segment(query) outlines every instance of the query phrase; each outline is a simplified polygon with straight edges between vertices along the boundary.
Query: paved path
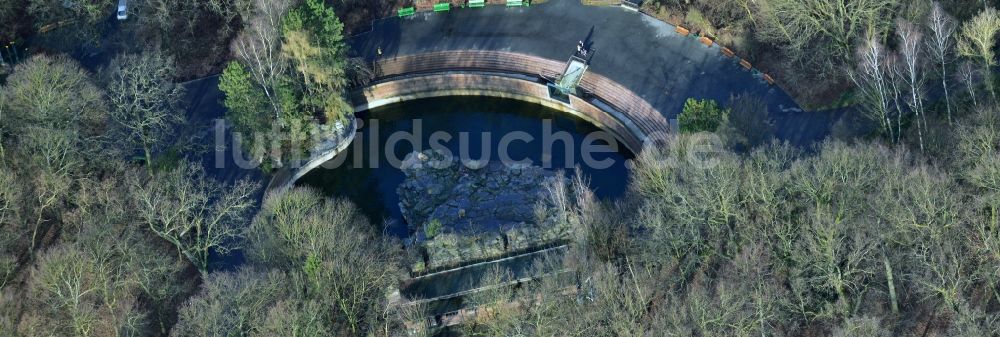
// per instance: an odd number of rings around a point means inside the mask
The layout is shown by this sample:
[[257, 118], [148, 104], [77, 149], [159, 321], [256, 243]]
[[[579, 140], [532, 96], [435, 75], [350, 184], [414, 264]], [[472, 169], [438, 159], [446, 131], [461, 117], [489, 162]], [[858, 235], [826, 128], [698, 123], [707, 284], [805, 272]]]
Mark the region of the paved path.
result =
[[449, 13], [421, 13], [406, 19], [390, 18], [375, 22], [371, 31], [353, 37], [350, 42], [355, 53], [374, 60], [380, 47], [384, 57], [410, 55], [433, 51], [460, 50], [498, 50], [529, 54], [556, 60], [567, 60], [579, 41], [587, 39], [596, 50], [590, 71], [606, 76], [629, 88], [652, 105], [669, 119], [676, 118], [687, 98], [709, 98], [725, 103], [731, 95], [747, 92], [765, 99], [778, 127], [778, 137], [802, 144], [825, 137], [838, 114], [809, 112], [804, 113], [790, 97], [776, 86], [771, 86], [741, 67], [735, 58], [728, 58], [721, 54], [718, 46], [707, 47], [693, 38], [674, 33], [674, 27], [645, 15], [614, 7], [584, 6], [576, 0], [551, 0], [545, 3], [525, 8], [507, 8], [500, 6], [472, 9], [455, 8]]

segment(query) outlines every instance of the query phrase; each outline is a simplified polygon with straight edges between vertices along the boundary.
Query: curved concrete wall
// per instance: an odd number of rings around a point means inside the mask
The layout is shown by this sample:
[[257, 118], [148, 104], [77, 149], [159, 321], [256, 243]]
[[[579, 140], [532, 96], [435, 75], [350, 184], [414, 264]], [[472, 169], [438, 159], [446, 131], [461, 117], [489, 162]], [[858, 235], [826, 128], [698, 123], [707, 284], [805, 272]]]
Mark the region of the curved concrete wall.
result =
[[634, 152], [638, 152], [642, 143], [649, 135], [669, 132], [669, 123], [663, 115], [643, 99], [623, 86], [599, 74], [588, 72], [584, 75], [579, 87], [583, 94], [594, 98], [588, 100], [572, 94], [568, 105], [550, 99], [546, 86], [533, 80], [539, 77], [552, 79], [560, 75], [566, 65], [562, 62], [530, 55], [500, 51], [476, 50], [434, 52], [381, 59], [374, 63], [377, 80], [374, 84], [355, 93], [353, 98], [358, 104], [356, 111], [412, 99], [453, 95], [480, 95], [515, 98], [543, 105], [577, 115], [613, 133]]
[[272, 177], [265, 190], [269, 193], [276, 193], [281, 194], [293, 187], [295, 182], [310, 171], [331, 160], [348, 147], [353, 142], [357, 129], [357, 123], [355, 119], [351, 119], [350, 124], [346, 126], [347, 133], [339, 134], [334, 138], [329, 139], [325, 147], [314, 149], [311, 154], [310, 158], [296, 167], [289, 168], [287, 167], [280, 170]]
[[579, 117], [610, 133], [630, 150], [636, 153], [640, 150], [645, 134], [622, 114], [616, 111], [606, 111], [576, 96], [570, 96], [569, 104], [548, 98], [548, 89], [546, 85], [523, 79], [508, 77], [498, 74], [467, 72], [452, 72], [448, 73], [437, 73], [399, 79], [375, 84], [355, 93], [354, 100], [358, 102], [366, 102], [355, 107], [355, 111], [362, 111], [395, 103], [424, 98], [454, 96], [484, 96], [514, 99], [540, 105]]
[[[556, 78], [565, 68], [564, 62], [525, 54], [501, 51], [473, 50], [443, 51], [393, 57], [377, 60], [374, 65], [378, 82], [390, 81], [398, 77], [413, 77], [432, 73], [461, 71], [492, 72], [510, 74], [520, 74], [535, 77]], [[647, 101], [624, 86], [600, 74], [588, 70], [581, 80], [579, 88], [584, 94], [593, 96], [621, 114], [623, 118], [633, 124], [641, 133], [640, 138], [657, 133], [669, 133], [669, 123], [662, 113], [651, 106]], [[537, 97], [547, 99], [547, 94]]]

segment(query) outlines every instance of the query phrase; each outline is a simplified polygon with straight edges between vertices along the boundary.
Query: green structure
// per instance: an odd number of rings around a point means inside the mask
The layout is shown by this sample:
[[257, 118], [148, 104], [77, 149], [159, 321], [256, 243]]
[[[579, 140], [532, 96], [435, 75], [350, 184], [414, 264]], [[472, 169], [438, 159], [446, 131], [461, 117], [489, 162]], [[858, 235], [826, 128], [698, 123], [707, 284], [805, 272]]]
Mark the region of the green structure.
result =
[[578, 85], [589, 66], [587, 60], [575, 55], [570, 58], [563, 73], [556, 82], [556, 87], [565, 94], [573, 93]]
[[445, 12], [450, 10], [450, 3], [439, 3], [434, 5], [433, 10], [436, 12]]
[[485, 7], [485, 0], [469, 0], [468, 5], [468, 7], [473, 8], [478, 8]]
[[576, 94], [576, 90], [584, 75], [589, 68], [589, 64], [594, 52], [593, 48], [589, 48], [581, 41], [577, 47], [577, 51], [570, 57], [562, 74], [557, 77], [548, 85], [549, 89], [550, 98], [569, 103], [569, 95]]
[[398, 10], [398, 16], [400, 17], [404, 17], [411, 16], [415, 14], [415, 8], [413, 7], [405, 7], [407, 8], [402, 8]]

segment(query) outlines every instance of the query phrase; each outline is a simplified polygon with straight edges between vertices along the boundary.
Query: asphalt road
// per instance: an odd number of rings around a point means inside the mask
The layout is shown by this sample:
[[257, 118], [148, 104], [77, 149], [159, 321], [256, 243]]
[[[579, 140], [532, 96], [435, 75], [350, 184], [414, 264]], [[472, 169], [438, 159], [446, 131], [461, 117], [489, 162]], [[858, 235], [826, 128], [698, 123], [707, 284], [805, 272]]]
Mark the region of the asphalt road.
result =
[[725, 57], [716, 45], [708, 48], [692, 37], [685, 37], [675, 33], [673, 26], [639, 13], [631, 12], [618, 7], [602, 7], [584, 6], [576, 0], [551, 0], [531, 7], [509, 8], [494, 5], [483, 8], [454, 8], [448, 13], [424, 12], [405, 19], [389, 18], [374, 22], [371, 31], [354, 36], [349, 41], [355, 54], [373, 60], [381, 48], [384, 57], [450, 50], [495, 50], [517, 52], [565, 61], [574, 52], [578, 41], [585, 40], [596, 51], [589, 71], [608, 77], [631, 89], [670, 119], [677, 117], [687, 98], [709, 98], [725, 103], [733, 94], [749, 93], [764, 99], [767, 103], [779, 137], [800, 144], [808, 144], [825, 137], [840, 114], [831, 112], [805, 112], [780, 88], [768, 84], [738, 64], [738, 59]]

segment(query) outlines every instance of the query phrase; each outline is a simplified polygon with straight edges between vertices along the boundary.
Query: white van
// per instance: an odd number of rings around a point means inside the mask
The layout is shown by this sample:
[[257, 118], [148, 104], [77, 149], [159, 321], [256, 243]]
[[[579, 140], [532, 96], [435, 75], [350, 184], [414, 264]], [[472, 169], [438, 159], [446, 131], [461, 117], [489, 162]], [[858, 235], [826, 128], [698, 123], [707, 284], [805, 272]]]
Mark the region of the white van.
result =
[[117, 19], [120, 20], [126, 20], [127, 18], [127, 7], [126, 0], [119, 0], [117, 8]]

